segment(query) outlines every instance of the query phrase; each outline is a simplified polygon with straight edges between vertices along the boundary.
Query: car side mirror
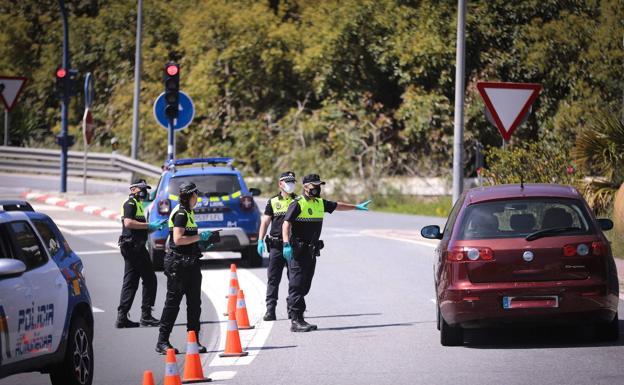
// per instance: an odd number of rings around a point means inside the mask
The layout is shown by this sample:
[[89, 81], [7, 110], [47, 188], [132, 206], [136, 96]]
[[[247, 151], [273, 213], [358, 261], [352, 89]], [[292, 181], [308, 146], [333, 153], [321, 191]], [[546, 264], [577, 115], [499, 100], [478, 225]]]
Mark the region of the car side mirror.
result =
[[0, 279], [18, 277], [22, 275], [26, 270], [26, 265], [22, 261], [15, 259], [4, 258], [0, 260]]
[[261, 194], [261, 190], [257, 188], [250, 188], [249, 191], [250, 192], [252, 196], [259, 196]]
[[601, 230], [606, 231], [611, 230], [614, 226], [613, 222], [609, 219], [601, 218], [603, 219], [598, 219], [597, 221]]
[[442, 234], [440, 231], [440, 227], [436, 225], [428, 225], [430, 226], [426, 226], [421, 229], [421, 236], [427, 239], [442, 239]]

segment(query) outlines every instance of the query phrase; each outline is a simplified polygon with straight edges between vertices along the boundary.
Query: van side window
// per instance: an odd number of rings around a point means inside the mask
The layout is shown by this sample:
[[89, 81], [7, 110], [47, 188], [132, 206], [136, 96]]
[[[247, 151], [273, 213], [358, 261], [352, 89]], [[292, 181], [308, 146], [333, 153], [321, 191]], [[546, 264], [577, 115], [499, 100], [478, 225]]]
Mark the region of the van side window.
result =
[[32, 228], [26, 221], [18, 221], [10, 223], [10, 228], [13, 232], [15, 248], [17, 253], [16, 257], [26, 264], [27, 270], [31, 270], [40, 266], [41, 266], [47, 262], [47, 256]]
[[44, 242], [44, 246], [48, 249], [50, 255], [54, 256], [60, 250], [61, 246], [54, 233], [47, 222], [43, 220], [33, 220], [33, 224], [34, 224], [36, 228]]
[[5, 258], [9, 258], [9, 259], [14, 257], [9, 238], [8, 230], [5, 225], [0, 225], [0, 259]]

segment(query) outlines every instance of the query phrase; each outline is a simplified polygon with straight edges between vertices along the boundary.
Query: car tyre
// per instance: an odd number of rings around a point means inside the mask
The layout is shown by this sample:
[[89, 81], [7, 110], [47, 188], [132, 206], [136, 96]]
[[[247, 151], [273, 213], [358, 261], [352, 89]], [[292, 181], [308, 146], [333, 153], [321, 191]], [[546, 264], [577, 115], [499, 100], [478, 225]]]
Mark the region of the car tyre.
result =
[[52, 385], [91, 385], [93, 380], [93, 373], [94, 363], [92, 339], [93, 333], [91, 329], [83, 317], [77, 316], [72, 321], [68, 337], [66, 351], [63, 362], [53, 368], [50, 372], [50, 377]]
[[440, 329], [441, 345], [444, 346], [459, 346], [463, 344], [463, 329], [459, 326], [451, 326], [446, 322], [442, 316], [440, 316], [439, 329]]
[[440, 323], [441, 318], [439, 306], [436, 306], [436, 316], [437, 321], [436, 324], [437, 330], [441, 330]]
[[250, 267], [261, 267], [263, 264], [263, 257], [257, 253], [257, 246], [253, 245], [245, 248], [241, 253], [243, 261]]
[[164, 267], [164, 257], [165, 253], [164, 250], [158, 250], [154, 249], [150, 246], [148, 246], [149, 250], [148, 249], [153, 268], [156, 271], [163, 271]]
[[619, 318], [617, 312], [615, 316], [611, 322], [607, 323], [599, 323], [595, 325], [595, 335], [597, 340], [606, 342], [615, 341], [619, 339]]

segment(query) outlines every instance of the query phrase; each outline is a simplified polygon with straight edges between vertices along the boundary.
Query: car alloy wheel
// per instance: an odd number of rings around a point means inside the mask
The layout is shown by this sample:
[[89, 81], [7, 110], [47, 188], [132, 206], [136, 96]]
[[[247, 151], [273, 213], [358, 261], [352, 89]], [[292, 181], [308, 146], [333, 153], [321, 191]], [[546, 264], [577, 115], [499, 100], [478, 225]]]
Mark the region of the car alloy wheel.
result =
[[74, 343], [73, 362], [76, 378], [80, 384], [86, 384], [90, 375], [91, 361], [89, 346], [89, 340], [86, 332], [81, 328], [76, 330], [74, 337]]

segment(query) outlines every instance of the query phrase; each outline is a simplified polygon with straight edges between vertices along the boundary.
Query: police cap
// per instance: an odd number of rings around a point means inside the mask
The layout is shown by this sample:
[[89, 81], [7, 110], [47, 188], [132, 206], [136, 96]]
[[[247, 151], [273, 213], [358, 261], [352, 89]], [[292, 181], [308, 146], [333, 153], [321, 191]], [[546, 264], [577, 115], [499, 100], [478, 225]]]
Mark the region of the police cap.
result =
[[197, 193], [198, 192], [198, 188], [197, 187], [194, 183], [189, 181], [190, 182], [183, 182], [179, 187], [179, 195], [189, 195], [193, 193]]
[[281, 174], [279, 179], [280, 181], [289, 182], [294, 182], [296, 181], [296, 177], [294, 172], [290, 171], [287, 171]]
[[136, 187], [142, 189], [151, 189], [151, 186], [147, 185], [146, 180], [144, 179], [135, 179], [131, 185], [130, 184], [130, 188], [132, 188]]
[[321, 181], [320, 176], [317, 174], [309, 174], [305, 176], [304, 175], [302, 183], [304, 184], [304, 185], [309, 183], [317, 185], [325, 185], [325, 181]]

